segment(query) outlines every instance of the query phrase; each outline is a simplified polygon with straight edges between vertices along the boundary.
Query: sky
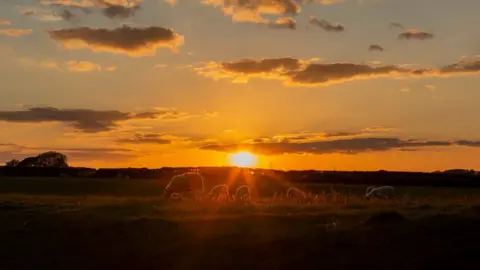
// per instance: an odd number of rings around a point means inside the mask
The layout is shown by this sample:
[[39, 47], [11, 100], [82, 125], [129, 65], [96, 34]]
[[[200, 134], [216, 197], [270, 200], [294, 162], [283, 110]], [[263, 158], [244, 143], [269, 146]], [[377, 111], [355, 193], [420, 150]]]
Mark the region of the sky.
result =
[[455, 168], [480, 169], [480, 124], [476, 121], [480, 111], [480, 21], [479, 0], [135, 0], [0, 0], [0, 161], [24, 158], [52, 150], [67, 154], [71, 166], [105, 167], [226, 166], [229, 154], [245, 150], [258, 155], [258, 167], [282, 169], [435, 171]]

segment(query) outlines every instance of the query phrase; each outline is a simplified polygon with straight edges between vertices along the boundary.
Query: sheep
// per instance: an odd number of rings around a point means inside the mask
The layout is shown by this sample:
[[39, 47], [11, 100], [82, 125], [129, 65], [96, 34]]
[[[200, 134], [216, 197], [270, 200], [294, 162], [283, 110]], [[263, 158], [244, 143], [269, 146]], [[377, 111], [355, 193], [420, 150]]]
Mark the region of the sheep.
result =
[[208, 195], [208, 198], [216, 200], [215, 199], [219, 201], [228, 200], [230, 197], [229, 191], [229, 187], [228, 186], [224, 184], [220, 184], [213, 187]]
[[297, 201], [295, 202], [301, 203], [307, 200], [307, 196], [306, 192], [303, 191], [298, 188], [294, 187], [290, 187], [286, 192], [287, 199], [288, 198], [293, 198]]
[[234, 197], [236, 200], [249, 201], [251, 200], [251, 187], [247, 185], [242, 185], [236, 189], [236, 193], [235, 193]]
[[[203, 199], [205, 191], [204, 179], [201, 174], [194, 172], [188, 172], [182, 174], [176, 175], [170, 180], [169, 184], [165, 187], [164, 191], [163, 198], [170, 198], [175, 193], [180, 194], [181, 199], [185, 193], [200, 193]], [[201, 181], [201, 187], [199, 190], [197, 182]]]
[[393, 187], [391, 186], [387, 186], [375, 187], [371, 186], [367, 188], [366, 195], [366, 199], [370, 199], [372, 196], [375, 197], [385, 199], [394, 198], [395, 196], [395, 191]]

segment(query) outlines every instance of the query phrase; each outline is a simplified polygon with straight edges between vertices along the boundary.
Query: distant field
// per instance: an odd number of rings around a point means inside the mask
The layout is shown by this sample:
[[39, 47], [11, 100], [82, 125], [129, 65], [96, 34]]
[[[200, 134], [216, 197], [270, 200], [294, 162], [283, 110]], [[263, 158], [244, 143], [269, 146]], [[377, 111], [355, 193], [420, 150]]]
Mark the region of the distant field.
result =
[[398, 201], [367, 200], [363, 198], [366, 186], [320, 185], [306, 185], [300, 187], [315, 193], [325, 193], [327, 200], [313, 205], [299, 205], [289, 201], [273, 201], [268, 197], [260, 197], [251, 204], [198, 201], [163, 201], [158, 197], [167, 181], [152, 180], [41, 178], [0, 178], [0, 269], [67, 269], [71, 270], [116, 269], [289, 269], [301, 267], [307, 269], [429, 269], [433, 263], [449, 269], [470, 269], [477, 259], [476, 248], [480, 239], [480, 197], [475, 189], [397, 187]]
[[[56, 177], [52, 178], [10, 177], [4, 177], [0, 179], [0, 194], [10, 194], [14, 193], [25, 194], [75, 195], [127, 196], [137, 196], [144, 197], [159, 196], [164, 188], [168, 183], [169, 179], [119, 179], [115, 178], [109, 179], [85, 178], [62, 178]], [[480, 196], [480, 189], [473, 188], [429, 187], [414, 187], [402, 186], [396, 188], [397, 194], [401, 197], [405, 196], [412, 197], [448, 199], [446, 198], [460, 198], [476, 196]], [[355, 196], [361, 196], [365, 194], [366, 185], [319, 184], [296, 184], [295, 186], [299, 187], [307, 191], [318, 193], [324, 192], [328, 193], [334, 191], [343, 194]], [[262, 190], [272, 191], [274, 189], [279, 189], [279, 185], [267, 186], [262, 188]], [[212, 184], [206, 182], [206, 186], [207, 190], [211, 188]], [[288, 187], [289, 183], [282, 183]]]

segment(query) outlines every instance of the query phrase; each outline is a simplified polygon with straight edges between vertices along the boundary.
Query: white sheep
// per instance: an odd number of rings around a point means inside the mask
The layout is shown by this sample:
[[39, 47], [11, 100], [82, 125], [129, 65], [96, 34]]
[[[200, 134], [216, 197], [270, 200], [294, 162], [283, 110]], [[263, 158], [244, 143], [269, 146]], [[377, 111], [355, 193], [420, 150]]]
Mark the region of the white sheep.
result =
[[369, 186], [366, 191], [366, 198], [369, 199], [372, 197], [375, 197], [385, 199], [394, 198], [395, 196], [395, 191], [393, 187], [391, 186], [383, 186], [379, 187]]
[[[165, 187], [163, 197], [166, 198], [171, 198], [172, 194], [176, 193], [180, 194], [181, 199], [185, 193], [192, 193], [201, 194], [203, 199], [205, 191], [204, 179], [200, 173], [194, 172], [187, 172], [187, 173], [176, 175], [170, 180], [169, 184]], [[199, 181], [201, 184], [201, 188], [198, 188]]]
[[236, 193], [235, 193], [234, 197], [236, 200], [249, 201], [251, 200], [251, 187], [247, 185], [242, 185], [236, 189]]
[[298, 188], [294, 187], [290, 187], [286, 192], [286, 194], [287, 198], [291, 198], [295, 199], [298, 203], [302, 203], [302, 202], [306, 201], [307, 197], [307, 193], [303, 191]]
[[228, 200], [230, 197], [229, 189], [228, 185], [222, 184], [221, 184], [213, 187], [208, 195], [208, 198], [220, 201], [223, 200]]

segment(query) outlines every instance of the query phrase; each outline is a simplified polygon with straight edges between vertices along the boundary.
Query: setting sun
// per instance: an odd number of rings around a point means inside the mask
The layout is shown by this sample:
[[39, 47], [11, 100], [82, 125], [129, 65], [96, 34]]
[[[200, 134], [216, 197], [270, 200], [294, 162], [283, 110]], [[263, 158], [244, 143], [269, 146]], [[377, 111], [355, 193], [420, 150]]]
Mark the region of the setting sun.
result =
[[257, 157], [254, 155], [248, 152], [239, 152], [230, 155], [229, 158], [230, 163], [236, 166], [241, 167], [250, 167], [256, 165], [257, 161]]

